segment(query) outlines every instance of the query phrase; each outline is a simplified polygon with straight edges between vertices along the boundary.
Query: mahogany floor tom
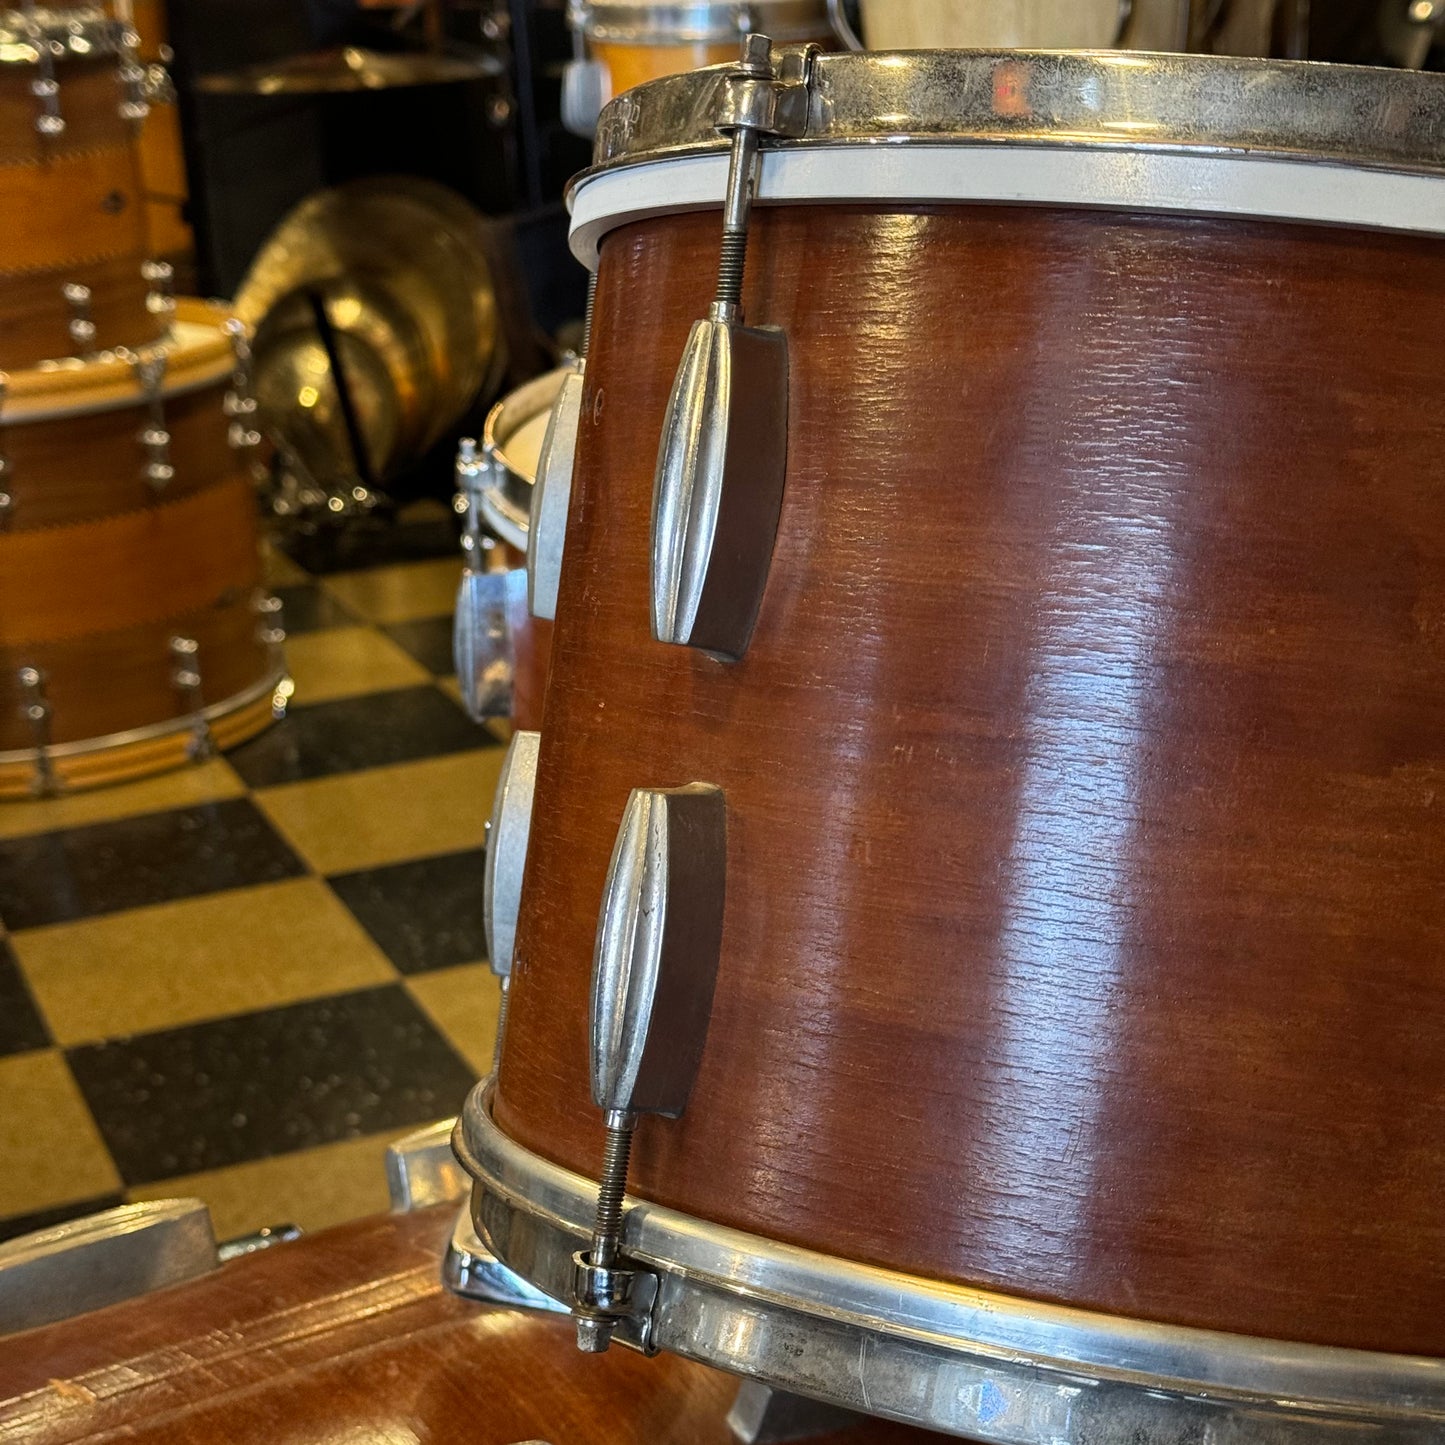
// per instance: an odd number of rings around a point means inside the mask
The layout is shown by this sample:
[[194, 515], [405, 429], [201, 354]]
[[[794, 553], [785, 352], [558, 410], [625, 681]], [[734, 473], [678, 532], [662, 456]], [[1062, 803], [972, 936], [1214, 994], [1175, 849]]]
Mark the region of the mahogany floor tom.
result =
[[1208, 57], [968, 51], [804, 56], [752, 42], [748, 77], [721, 68], [653, 82], [602, 115], [594, 166], [571, 190], [574, 249], [598, 273], [545, 711], [530, 759], [513, 758], [510, 817], [491, 836], [513, 982], [498, 1077], [468, 1102], [459, 1136], [479, 1231], [529, 1281], [576, 1304], [584, 1348], [615, 1338], [676, 1352], [847, 1405], [1003, 1445], [1250, 1440], [1252, 1445], [1425, 1444], [1445, 1432], [1445, 970], [1445, 728], [1445, 562], [1438, 300], [1445, 291], [1445, 79], [1437, 75]]

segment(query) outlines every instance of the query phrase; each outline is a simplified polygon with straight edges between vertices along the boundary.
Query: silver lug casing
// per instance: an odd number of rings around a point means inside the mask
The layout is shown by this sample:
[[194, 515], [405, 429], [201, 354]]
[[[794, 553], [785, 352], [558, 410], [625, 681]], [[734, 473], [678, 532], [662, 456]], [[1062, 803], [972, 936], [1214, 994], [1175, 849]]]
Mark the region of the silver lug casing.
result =
[[555, 619], [585, 378], [585, 362], [578, 361], [572, 374], [565, 378], [544, 435], [533, 491], [527, 549], [528, 602], [532, 616], [546, 620]]
[[709, 783], [694, 783], [677, 789], [634, 789], [626, 807], [609, 868], [596, 943], [592, 984], [591, 1086], [594, 1104], [607, 1112], [653, 1113], [675, 1118], [683, 1113], [702, 1058], [721, 951], [726, 874], [726, 811], [723, 791]]
[[503, 980], [510, 977], [533, 806], [533, 800], [541, 737], [539, 732], [522, 730], [513, 734], [501, 770], [488, 827], [484, 879], [484, 927], [492, 971]]
[[748, 648], [761, 606], [780, 518], [786, 472], [789, 366], [786, 336], [778, 329], [745, 327], [717, 313], [693, 325], [666, 411], [655, 478], [652, 514], [652, 631], [657, 641], [692, 646], [730, 659], [740, 658]]

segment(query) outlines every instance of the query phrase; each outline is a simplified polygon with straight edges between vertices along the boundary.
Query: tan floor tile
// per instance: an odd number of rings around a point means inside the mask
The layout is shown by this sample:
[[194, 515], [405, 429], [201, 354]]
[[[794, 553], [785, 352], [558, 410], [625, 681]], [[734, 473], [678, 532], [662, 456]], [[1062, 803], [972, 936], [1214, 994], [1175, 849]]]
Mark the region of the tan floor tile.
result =
[[480, 1076], [491, 1072], [500, 1000], [499, 981], [486, 964], [472, 964], [409, 976], [404, 985], [455, 1048]]
[[0, 803], [0, 839], [76, 826], [240, 796], [245, 786], [225, 761], [218, 758], [200, 765], [186, 767], [148, 779], [53, 799]]
[[318, 879], [297, 879], [19, 932], [10, 941], [55, 1040], [63, 1045], [165, 1028], [395, 981], [395, 970], [337, 897]]
[[377, 623], [395, 623], [448, 614], [454, 610], [462, 563], [459, 557], [403, 564], [329, 576], [323, 584], [342, 604], [357, 614]]
[[254, 799], [290, 843], [319, 873], [334, 874], [418, 857], [484, 846], [485, 826], [504, 752], [496, 747], [265, 789], [257, 792]]
[[28, 1213], [116, 1191], [121, 1182], [62, 1055], [53, 1051], [39, 1051], [0, 1059], [0, 1217]]
[[197, 1197], [208, 1203], [218, 1240], [231, 1239], [269, 1225], [294, 1224], [309, 1232], [352, 1219], [385, 1211], [389, 1204], [384, 1163], [385, 1147], [407, 1130], [340, 1142], [266, 1159], [161, 1181], [128, 1190], [128, 1200]]
[[289, 639], [286, 646], [288, 668], [295, 685], [293, 700], [299, 704], [328, 701], [395, 688], [420, 685], [431, 681], [431, 674], [388, 637], [371, 627], [344, 627], [303, 634]]

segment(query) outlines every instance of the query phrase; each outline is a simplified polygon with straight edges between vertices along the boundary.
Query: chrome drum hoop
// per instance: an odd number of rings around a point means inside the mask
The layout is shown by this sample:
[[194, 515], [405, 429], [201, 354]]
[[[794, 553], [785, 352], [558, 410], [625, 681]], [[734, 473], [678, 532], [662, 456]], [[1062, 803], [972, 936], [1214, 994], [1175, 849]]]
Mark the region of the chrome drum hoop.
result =
[[[1358, 66], [1196, 55], [1098, 51], [952, 51], [818, 53], [808, 68], [806, 121], [800, 133], [767, 148], [884, 144], [1025, 144], [1135, 151], [1219, 152], [1438, 174], [1445, 173], [1445, 75]], [[598, 122], [592, 168], [572, 183], [574, 189], [599, 170], [668, 156], [727, 152], [728, 140], [716, 130], [730, 67], [715, 66], [646, 82], [607, 104]]]
[[776, 41], [787, 42], [821, 38], [829, 33], [826, 7], [822, 0], [697, 0], [693, 3], [610, 3], [606, 0], [583, 0], [572, 7], [573, 23], [593, 43], [659, 46], [699, 43], [726, 44], [753, 30], [765, 32]]
[[42, 59], [36, 48], [37, 41], [48, 46], [54, 60], [90, 60], [118, 56], [123, 53], [125, 27], [98, 6], [80, 6], [72, 8], [37, 7], [32, 13], [13, 8], [0, 9], [0, 65], [35, 65]]
[[496, 534], [519, 551], [526, 552], [535, 476], [522, 469], [507, 449], [520, 427], [552, 411], [569, 369], [561, 366], [530, 380], [500, 399], [486, 416], [482, 437], [483, 451], [491, 463], [488, 482], [477, 500], [483, 519]]
[[[622, 1253], [656, 1281], [638, 1294], [651, 1308], [621, 1321], [615, 1337], [626, 1344], [671, 1352], [849, 1408], [995, 1445], [1114, 1445], [1146, 1438], [1153, 1445], [1198, 1445], [1202, 1440], [1269, 1445], [1424, 1445], [1445, 1433], [1445, 1361], [1266, 1340], [1108, 1316], [925, 1280], [776, 1243], [629, 1197]], [[459, 1160], [474, 1182], [471, 1209], [477, 1233], [504, 1265], [555, 1299], [569, 1299], [574, 1253], [587, 1247], [596, 1207], [596, 1183], [539, 1157], [506, 1138], [490, 1115], [494, 1082], [487, 1079], [469, 1096], [452, 1141]]]

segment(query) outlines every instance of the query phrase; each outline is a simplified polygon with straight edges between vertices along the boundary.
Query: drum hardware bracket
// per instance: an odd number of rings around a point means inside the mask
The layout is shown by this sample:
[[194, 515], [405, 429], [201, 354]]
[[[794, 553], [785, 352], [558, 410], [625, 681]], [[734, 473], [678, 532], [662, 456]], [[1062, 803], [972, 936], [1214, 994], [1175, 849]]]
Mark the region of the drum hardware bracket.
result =
[[[233, 359], [232, 383], [223, 400], [224, 413], [229, 420], [228, 441], [232, 449], [247, 454], [251, 459], [250, 469], [256, 481], [262, 479], [263, 468], [253, 455], [264, 439], [255, 424], [258, 405], [253, 392], [252, 379], [253, 357], [246, 325], [236, 317], [224, 321], [222, 328], [230, 343]], [[174, 310], [174, 297], [170, 307]]]
[[621, 1318], [640, 1319], [639, 1341], [646, 1352], [652, 1349], [648, 1324], [658, 1282], [649, 1271], [620, 1262], [626, 1185], [633, 1133], [639, 1114], [678, 1118], [685, 1112], [705, 1044], [721, 951], [726, 862], [726, 806], [722, 790], [706, 782], [673, 789], [634, 789], [626, 806], [609, 867], [597, 937], [591, 995], [591, 1090], [594, 1104], [604, 1111], [607, 1134], [591, 1247], [573, 1256], [578, 1348], [591, 1354], [605, 1351]]
[[59, 792], [58, 779], [50, 755], [52, 743], [52, 708], [45, 691], [45, 675], [38, 667], [22, 666], [18, 672], [18, 682], [25, 699], [22, 704], [22, 715], [29, 724], [34, 738], [35, 754], [35, 771], [31, 786], [33, 797], [51, 797]]
[[284, 644], [286, 639], [283, 604], [281, 597], [261, 591], [254, 597], [253, 608], [259, 619], [255, 638], [267, 651], [270, 670], [276, 674], [284, 673]]
[[122, 92], [119, 113], [122, 119], [137, 124], [148, 116], [150, 109], [148, 92], [149, 76], [148, 69], [139, 59], [140, 36], [134, 27], [131, 0], [123, 0], [117, 8], [121, 26], [120, 37], [120, 63], [117, 76]]
[[171, 436], [165, 425], [165, 410], [161, 387], [166, 373], [168, 359], [164, 351], [155, 351], [132, 361], [133, 373], [147, 401], [150, 417], [138, 437], [147, 457], [143, 474], [148, 484], [157, 491], [163, 490], [174, 478], [175, 470], [170, 457]]
[[77, 354], [84, 359], [90, 359], [96, 355], [95, 343], [97, 331], [92, 315], [92, 292], [90, 287], [80, 283], [71, 282], [63, 285], [62, 295], [70, 311], [68, 326], [69, 339]]
[[652, 510], [652, 632], [657, 641], [691, 646], [733, 661], [746, 653], [760, 611], [781, 512], [787, 460], [789, 357], [786, 336], [779, 328], [743, 326], [742, 293], [762, 135], [796, 137], [806, 130], [813, 47], [787, 52], [775, 74], [769, 38], [752, 33], [744, 39], [740, 65], [723, 79], [715, 128], [732, 138], [716, 296], [707, 317], [694, 324], [668, 400], [655, 474]]
[[206, 716], [199, 659], [199, 644], [196, 639], [177, 635], [171, 638], [169, 644], [172, 683], [181, 697], [182, 711], [194, 717], [191, 739], [187, 747], [187, 754], [193, 761], [201, 761], [215, 756], [216, 748], [209, 722]]

